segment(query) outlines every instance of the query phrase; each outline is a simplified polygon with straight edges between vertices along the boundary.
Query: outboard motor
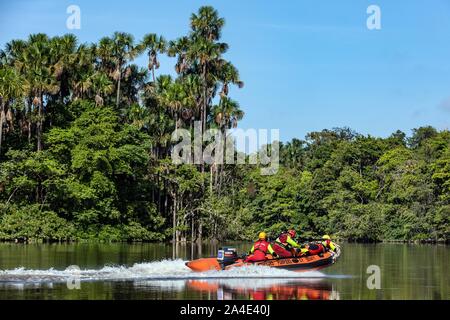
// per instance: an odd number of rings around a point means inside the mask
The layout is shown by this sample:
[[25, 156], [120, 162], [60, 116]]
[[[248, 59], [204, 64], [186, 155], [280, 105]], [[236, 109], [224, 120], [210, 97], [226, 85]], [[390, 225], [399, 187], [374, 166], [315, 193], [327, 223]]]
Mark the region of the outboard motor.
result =
[[235, 248], [231, 248], [225, 247], [223, 248], [219, 248], [218, 252], [217, 259], [222, 269], [223, 269], [227, 266], [233, 264], [237, 259], [238, 258], [237, 251]]

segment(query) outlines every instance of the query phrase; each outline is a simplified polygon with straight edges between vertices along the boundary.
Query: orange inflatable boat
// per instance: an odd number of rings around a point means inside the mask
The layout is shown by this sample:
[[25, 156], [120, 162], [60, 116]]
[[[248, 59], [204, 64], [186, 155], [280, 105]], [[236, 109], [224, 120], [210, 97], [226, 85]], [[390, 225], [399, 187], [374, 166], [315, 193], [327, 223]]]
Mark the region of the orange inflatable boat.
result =
[[211, 270], [227, 270], [232, 268], [253, 265], [265, 266], [277, 268], [289, 269], [293, 271], [308, 271], [320, 269], [334, 264], [340, 255], [340, 249], [338, 246], [336, 252], [329, 251], [316, 255], [298, 257], [282, 258], [274, 258], [270, 255], [268, 255], [266, 260], [255, 262], [244, 262], [244, 258], [238, 258], [235, 248], [224, 248], [220, 250], [217, 257], [206, 258], [202, 258], [186, 262], [186, 266], [197, 272], [203, 272]]

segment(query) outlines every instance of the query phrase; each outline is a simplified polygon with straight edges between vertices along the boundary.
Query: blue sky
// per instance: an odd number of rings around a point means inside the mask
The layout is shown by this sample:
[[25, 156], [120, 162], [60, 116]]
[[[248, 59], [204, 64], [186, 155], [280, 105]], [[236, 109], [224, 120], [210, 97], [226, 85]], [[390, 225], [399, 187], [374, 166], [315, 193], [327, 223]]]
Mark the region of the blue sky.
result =
[[[236, 65], [246, 86], [240, 90], [232, 90], [232, 97], [239, 101], [247, 116], [240, 124], [240, 128], [279, 128], [281, 140], [286, 141], [294, 137], [303, 138], [307, 132], [329, 128], [347, 126], [361, 133], [384, 137], [399, 129], [409, 134], [412, 128], [430, 124], [440, 129], [449, 129], [450, 122], [450, 0], [373, 0], [335, 1], [331, 0], [235, 1], [158, 0], [98, 1], [75, 0], [71, 1], [17, 0], [0, 3], [0, 46], [13, 39], [26, 37], [31, 33], [44, 32], [50, 35], [59, 35], [70, 32], [78, 36], [80, 42], [92, 42], [115, 31], [131, 32], [138, 41], [144, 34], [152, 32], [164, 35], [168, 39], [174, 39], [188, 32], [190, 14], [203, 5], [213, 5], [226, 20], [222, 39], [231, 46], [226, 57]], [[368, 30], [366, 26], [367, 6], [375, 4], [381, 8], [381, 30]], [[66, 29], [67, 7], [73, 3], [81, 8], [81, 30]], [[174, 60], [164, 57], [159, 73], [174, 73]], [[135, 62], [145, 65], [143, 56]]]

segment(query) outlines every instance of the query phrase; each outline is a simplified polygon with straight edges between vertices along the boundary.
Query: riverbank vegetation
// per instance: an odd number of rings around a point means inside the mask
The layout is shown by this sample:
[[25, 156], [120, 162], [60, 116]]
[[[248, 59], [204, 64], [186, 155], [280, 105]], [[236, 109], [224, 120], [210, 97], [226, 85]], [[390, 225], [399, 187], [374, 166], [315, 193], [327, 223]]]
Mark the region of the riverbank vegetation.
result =
[[[296, 139], [280, 145], [280, 169], [276, 175], [262, 176], [257, 165], [176, 165], [171, 162], [172, 132], [178, 128], [192, 129], [194, 121], [200, 121], [203, 129], [216, 128], [223, 131], [237, 126], [244, 114], [238, 102], [231, 98], [232, 86], [240, 90], [244, 85], [236, 66], [223, 57], [229, 46], [220, 40], [225, 21], [212, 7], [203, 7], [190, 17], [190, 29], [185, 36], [170, 41], [151, 32], [138, 41], [131, 34], [116, 32], [92, 44], [80, 44], [74, 35], [51, 37], [44, 34], [32, 34], [25, 40], [11, 40], [0, 53], [0, 239], [142, 241], [198, 241], [202, 239], [253, 239], [258, 231], [265, 230], [274, 236], [283, 229], [295, 226], [305, 239], [327, 233], [347, 239], [363, 241], [392, 240], [448, 240], [450, 232], [450, 132], [427, 127], [413, 129], [409, 136], [399, 130], [386, 139], [358, 134], [347, 127], [308, 133], [304, 140]], [[176, 76], [158, 74], [160, 55], [174, 57]], [[141, 55], [148, 57], [148, 64], [144, 69], [132, 62]], [[249, 117], [255, 111], [246, 109]]]

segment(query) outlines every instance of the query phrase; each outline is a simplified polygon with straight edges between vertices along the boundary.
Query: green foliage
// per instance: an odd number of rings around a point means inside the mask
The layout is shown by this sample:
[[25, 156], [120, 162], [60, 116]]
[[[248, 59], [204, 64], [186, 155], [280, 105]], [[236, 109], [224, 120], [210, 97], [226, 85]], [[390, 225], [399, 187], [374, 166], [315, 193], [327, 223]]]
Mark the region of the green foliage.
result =
[[39, 205], [27, 205], [25, 206], [2, 206], [2, 215], [0, 215], [0, 238], [5, 240], [26, 239], [34, 241], [47, 240], [69, 240], [74, 239], [74, 233], [75, 229], [71, 223], [60, 217], [56, 213], [52, 211], [43, 210]]
[[[65, 237], [86, 238], [94, 238], [111, 241], [136, 240], [157, 240], [161, 235], [156, 230], [161, 227], [162, 220], [147, 197], [135, 194], [137, 185], [144, 184], [149, 160], [148, 151], [150, 147], [149, 138], [135, 127], [125, 124], [120, 124], [119, 119], [112, 109], [106, 107], [98, 108], [91, 103], [68, 128], [55, 128], [49, 131], [46, 137], [47, 150], [38, 152], [23, 152], [16, 150], [10, 150], [7, 155], [8, 159], [0, 165], [0, 178], [5, 194], [9, 194], [11, 207], [5, 206], [7, 212], [2, 219], [2, 238], [9, 239], [20, 237], [57, 240]], [[26, 205], [28, 201], [41, 203], [34, 205]], [[30, 215], [30, 219], [26, 221], [27, 211]], [[66, 223], [71, 228], [62, 228]], [[157, 228], [148, 227], [153, 223]]]
[[[450, 193], [449, 186], [449, 153], [450, 139], [448, 131], [439, 132], [429, 127], [414, 130], [414, 145], [406, 146], [405, 136], [399, 132], [386, 139], [377, 139], [354, 134], [342, 130], [317, 132], [308, 134], [305, 145], [296, 141], [282, 145], [281, 154], [290, 159], [281, 159], [284, 165], [275, 176], [261, 177], [256, 170], [246, 173], [236, 206], [239, 213], [238, 217], [247, 228], [246, 237], [254, 237], [258, 231], [265, 230], [273, 237], [281, 231], [291, 227], [296, 227], [304, 238], [314, 238], [326, 233], [342, 238], [359, 241], [402, 240], [449, 240], [449, 219], [448, 210]], [[249, 195], [248, 188], [251, 184], [253, 192]]]
[[[223, 132], [238, 125], [244, 114], [238, 102], [229, 97], [231, 84], [241, 88], [243, 84], [236, 67], [224, 58], [228, 45], [220, 41], [224, 20], [213, 7], [205, 6], [192, 15], [188, 35], [169, 41], [151, 32], [138, 44], [130, 34], [117, 32], [93, 45], [77, 44], [76, 36], [49, 37], [44, 34], [30, 35], [27, 40], [11, 40], [0, 53], [0, 211], [0, 240], [28, 239], [45, 240], [92, 239], [106, 241], [140, 241], [220, 239], [251, 239], [264, 229], [271, 237], [288, 228], [297, 228], [302, 238], [314, 238], [326, 233], [356, 241], [403, 240], [448, 240], [450, 209], [450, 132], [437, 130], [430, 126], [413, 129], [411, 137], [398, 130], [386, 139], [361, 135], [346, 127], [308, 133], [304, 140], [295, 139], [280, 145], [280, 170], [272, 176], [261, 176], [259, 167], [247, 165], [174, 165], [169, 157], [174, 144], [170, 136], [177, 129], [193, 130], [193, 121], [201, 121], [204, 128], [216, 128]], [[159, 55], [165, 53], [176, 59], [176, 76], [155, 75], [159, 66]], [[130, 62], [144, 52], [148, 58], [147, 70]]]

